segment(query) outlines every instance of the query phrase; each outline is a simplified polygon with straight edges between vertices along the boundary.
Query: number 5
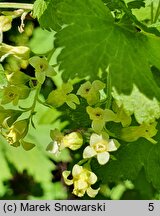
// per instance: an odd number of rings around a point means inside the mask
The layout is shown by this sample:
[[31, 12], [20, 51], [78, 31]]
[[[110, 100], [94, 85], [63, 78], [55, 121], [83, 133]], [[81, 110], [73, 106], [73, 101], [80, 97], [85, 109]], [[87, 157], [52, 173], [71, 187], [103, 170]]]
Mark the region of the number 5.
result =
[[153, 211], [154, 209], [154, 203], [149, 203], [148, 208], [149, 211]]

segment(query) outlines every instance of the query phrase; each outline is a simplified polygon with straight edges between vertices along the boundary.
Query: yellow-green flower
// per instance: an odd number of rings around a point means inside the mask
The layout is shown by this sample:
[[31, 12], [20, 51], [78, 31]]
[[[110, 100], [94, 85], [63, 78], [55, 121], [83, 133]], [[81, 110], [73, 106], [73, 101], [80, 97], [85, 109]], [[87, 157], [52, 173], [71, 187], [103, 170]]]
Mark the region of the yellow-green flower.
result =
[[61, 87], [56, 89], [57, 90], [53, 90], [49, 95], [46, 101], [46, 102], [52, 106], [56, 107], [60, 107], [61, 106], [65, 103], [70, 107], [73, 109], [76, 109], [76, 104], [80, 104], [78, 97], [74, 94], [71, 93], [73, 89], [73, 87], [71, 83], [63, 83]]
[[8, 133], [6, 134], [6, 138], [9, 144], [16, 146], [19, 146], [20, 144], [20, 140], [24, 138], [26, 135], [28, 131], [28, 119], [23, 119], [25, 120], [21, 120], [14, 123], [10, 128]]
[[60, 146], [61, 144], [56, 141], [53, 141], [49, 143], [46, 149], [46, 151], [48, 151], [50, 153], [57, 155], [59, 152], [60, 154]]
[[99, 103], [100, 97], [100, 93], [99, 91], [105, 87], [105, 84], [102, 82], [98, 80], [95, 80], [92, 84], [88, 81], [81, 85], [77, 92], [77, 94], [86, 99], [89, 105], [93, 105], [97, 103], [98, 101]]
[[120, 107], [116, 104], [115, 100], [112, 105], [112, 108], [116, 115], [116, 117], [115, 122], [119, 123], [119, 122], [121, 123], [123, 127], [128, 127], [131, 123], [132, 119], [129, 113], [126, 113], [126, 112], [123, 107], [124, 106], [120, 106]]
[[83, 139], [81, 133], [77, 132], [73, 132], [69, 134], [64, 136], [62, 140], [62, 144], [61, 144], [64, 148], [67, 147], [71, 149], [71, 150], [75, 150], [79, 149], [82, 145], [83, 143]]
[[4, 104], [6, 104], [11, 102], [14, 104], [12, 105], [17, 105], [19, 100], [22, 99], [23, 99], [27, 98], [30, 92], [30, 90], [27, 86], [20, 84], [22, 85], [9, 85], [3, 88], [3, 94], [1, 103]]
[[89, 106], [86, 108], [88, 115], [89, 113], [89, 116], [92, 121], [92, 127], [95, 132], [100, 133], [105, 125], [105, 123], [111, 121], [115, 121], [116, 117], [115, 113], [112, 111], [108, 109], [106, 109], [104, 110], [98, 107], [97, 108], [93, 108]]
[[38, 56], [33, 56], [33, 57], [29, 59], [29, 63], [35, 68], [35, 76], [40, 83], [41, 83], [42, 85], [45, 80], [46, 75], [47, 77], [51, 77], [56, 75], [56, 73], [53, 67], [50, 65], [49, 64], [46, 58], [44, 57], [42, 58]]
[[72, 172], [72, 176], [73, 178], [71, 180], [69, 179], [68, 178], [71, 173], [71, 171], [64, 171], [62, 175], [63, 175], [64, 180], [67, 185], [72, 185], [72, 183], [74, 187], [73, 192], [76, 196], [81, 197], [86, 193], [91, 197], [95, 197], [97, 194], [99, 190], [99, 188], [97, 189], [96, 190], [91, 188], [91, 185], [96, 183], [97, 179], [97, 177], [94, 173], [83, 167], [77, 164], [73, 166]]
[[4, 32], [10, 30], [10, 29], [12, 25], [11, 26], [12, 21], [12, 17], [10, 16], [0, 16], [0, 32]]
[[50, 152], [51, 153], [56, 154], [58, 153], [65, 148], [68, 148], [72, 150], [76, 150], [80, 148], [81, 147], [83, 143], [83, 139], [81, 133], [77, 132], [72, 132], [64, 136], [63, 133], [62, 133], [56, 129], [51, 131], [50, 135], [53, 141], [48, 145], [46, 150]]
[[2, 61], [9, 56], [12, 55], [18, 59], [28, 60], [29, 58], [30, 53], [30, 49], [28, 47], [24, 46], [14, 46], [8, 45], [4, 43], [0, 44], [0, 61]]
[[102, 165], [106, 164], [109, 160], [110, 156], [109, 152], [116, 151], [118, 149], [119, 145], [118, 141], [114, 139], [109, 139], [109, 136], [107, 134], [103, 135], [100, 135], [93, 133], [90, 138], [90, 145], [85, 148], [83, 154], [83, 158], [86, 158], [97, 157], [98, 162]]
[[127, 142], [133, 142], [137, 140], [141, 137], [145, 138], [146, 139], [152, 143], [155, 144], [158, 142], [151, 137], [154, 137], [156, 135], [158, 130], [156, 129], [157, 123], [158, 122], [154, 122], [149, 124], [144, 123], [138, 126], [132, 126], [124, 128], [122, 128], [120, 135], [120, 139], [121, 139]]
[[62, 133], [57, 129], [53, 129], [55, 130], [51, 130], [50, 133], [50, 137], [52, 138], [52, 142], [50, 142], [46, 149], [47, 151], [54, 154], [58, 154], [62, 149], [61, 146], [62, 140], [64, 136], [63, 133]]

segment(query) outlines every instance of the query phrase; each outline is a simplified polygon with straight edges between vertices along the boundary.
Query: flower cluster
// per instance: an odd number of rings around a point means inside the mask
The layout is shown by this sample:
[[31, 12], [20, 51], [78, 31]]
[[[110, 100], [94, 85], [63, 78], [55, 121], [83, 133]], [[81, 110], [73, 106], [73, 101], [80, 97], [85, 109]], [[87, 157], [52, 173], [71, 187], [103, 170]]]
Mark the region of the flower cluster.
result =
[[94, 173], [83, 167], [77, 164], [73, 166], [72, 172], [72, 176], [73, 178], [71, 180], [69, 179], [68, 178], [71, 173], [71, 171], [65, 171], [63, 172], [63, 176], [64, 180], [67, 185], [74, 185], [73, 194], [74, 194], [79, 197], [83, 197], [86, 192], [90, 197], [95, 197], [97, 194], [100, 188], [96, 189], [92, 189], [91, 185], [96, 183], [97, 179], [97, 177]]
[[[94, 197], [98, 194], [99, 188], [95, 190], [91, 188], [92, 184], [96, 183], [97, 179], [97, 176], [88, 168], [76, 164], [73, 168], [72, 173], [71, 172], [72, 171], [64, 171], [63, 174], [64, 180], [67, 185], [73, 185], [74, 186], [73, 193], [74, 194], [80, 197], [82, 197], [86, 192], [90, 197]], [[96, 157], [100, 165], [102, 165], [106, 164], [109, 160], [110, 156], [109, 152], [115, 151], [118, 149], [119, 145], [118, 141], [114, 139], [109, 139], [109, 137], [107, 133], [102, 133], [104, 134], [99, 135], [95, 133], [92, 133], [90, 137], [90, 145], [85, 148], [83, 152], [83, 156], [84, 160], [88, 159], [86, 160], [93, 158], [91, 157]], [[68, 148], [72, 150], [76, 150], [80, 148], [83, 144], [83, 139], [81, 133], [77, 132], [72, 132], [66, 135], [62, 134], [61, 132], [56, 129], [51, 131], [51, 134], [52, 142], [48, 145], [46, 150], [50, 152], [51, 153], [56, 154], [58, 153], [65, 148]], [[69, 175], [71, 175], [72, 174], [72, 180], [68, 179]]]
[[[95, 197], [97, 194], [100, 188], [94, 190], [91, 186], [97, 182], [97, 176], [92, 172], [90, 164], [92, 160], [92, 158], [96, 158], [98, 163], [102, 166], [107, 164], [111, 158], [112, 158], [110, 154], [115, 151], [117, 151], [120, 145], [117, 139], [120, 139], [129, 142], [136, 141], [139, 137], [143, 137], [153, 143], [157, 142], [152, 138], [157, 132], [156, 128], [156, 124], [143, 124], [139, 126], [130, 126], [132, 119], [130, 114], [126, 113], [122, 106], [118, 107], [118, 105], [114, 102], [112, 105], [112, 110], [104, 107], [103, 103], [108, 98], [104, 99], [104, 92], [105, 84], [97, 80], [92, 83], [88, 81], [81, 85], [76, 94], [79, 95], [87, 102], [86, 111], [88, 115], [91, 122], [91, 129], [87, 130], [86, 135], [84, 131], [78, 132], [72, 132], [65, 134], [62, 133], [56, 129], [51, 131], [51, 135], [52, 141], [47, 147], [48, 151], [54, 154], [58, 153], [65, 148], [68, 148], [74, 151], [82, 147], [82, 159], [78, 163], [73, 166], [72, 171], [64, 171], [63, 174], [64, 182], [68, 185], [73, 185], [73, 194], [79, 197], [83, 197], [85, 193], [91, 197]], [[73, 90], [73, 86], [69, 83], [61, 85], [63, 86], [58, 89], [51, 92], [47, 100], [47, 103], [53, 106], [58, 107], [62, 105], [66, 102], [71, 108], [76, 108], [72, 105], [75, 103], [79, 104], [76, 98], [78, 96], [69, 93]], [[114, 122], [115, 124], [119, 123], [121, 129], [119, 133], [115, 135], [107, 129], [108, 122]], [[73, 101], [69, 103], [68, 98], [72, 98]]]

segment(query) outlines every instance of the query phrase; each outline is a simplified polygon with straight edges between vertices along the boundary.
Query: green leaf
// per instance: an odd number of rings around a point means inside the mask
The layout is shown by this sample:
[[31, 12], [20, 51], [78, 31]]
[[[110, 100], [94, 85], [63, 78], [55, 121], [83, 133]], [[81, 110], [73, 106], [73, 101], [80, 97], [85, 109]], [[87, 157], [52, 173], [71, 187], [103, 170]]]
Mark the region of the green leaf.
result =
[[0, 63], [0, 89], [5, 86], [7, 85], [7, 80], [5, 74], [5, 72], [2, 65]]
[[160, 172], [160, 133], [159, 131], [155, 138], [156, 139], [158, 140], [158, 144], [154, 145], [142, 138], [135, 142], [131, 143], [126, 143], [122, 144], [118, 151], [114, 154], [117, 160], [113, 160], [108, 163], [106, 164], [108, 165], [103, 166], [96, 170], [96, 166], [93, 167], [95, 171], [99, 175], [102, 180], [103, 183], [107, 183], [111, 181], [117, 182], [119, 180], [125, 180], [127, 179], [132, 180], [136, 179], [138, 175], [140, 170], [144, 167], [146, 175], [148, 181], [152, 183], [154, 187], [158, 190], [160, 189], [160, 179], [158, 175], [156, 174]]
[[34, 3], [33, 12], [33, 16], [39, 19], [42, 15], [46, 9], [47, 8], [47, 4], [46, 0], [36, 0]]
[[39, 22], [42, 28], [50, 29], [54, 29], [55, 31], [60, 29], [61, 27], [61, 19], [58, 17], [57, 12], [57, 5], [61, 2], [65, 0], [58, 1], [60, 0], [36, 0], [34, 8], [34, 14], [39, 18]]
[[44, 30], [39, 27], [40, 28], [36, 28], [33, 33], [33, 36], [29, 42], [29, 47], [31, 48], [32, 52], [36, 53], [34, 54], [42, 55], [47, 53], [52, 50], [53, 50], [53, 46], [54, 34], [56, 33], [52, 32], [49, 32], [45, 30]]
[[119, 107], [122, 106], [123, 106], [123, 108], [126, 112], [127, 113], [131, 115], [133, 113], [136, 119], [139, 124], [153, 122], [157, 119], [160, 118], [160, 107], [159, 103], [156, 98], [150, 99], [149, 99], [143, 94], [134, 86], [134, 87], [130, 95], [119, 94], [114, 90], [112, 94], [112, 95], [116, 102]]
[[110, 11], [104, 5], [100, 0], [85, 0], [81, 1], [75, 0], [66, 1], [67, 2], [61, 4], [59, 8], [59, 15], [62, 16], [66, 23], [71, 25], [65, 27], [56, 34], [55, 46], [56, 48], [63, 47], [62, 51], [58, 57], [58, 62], [63, 73], [63, 78], [67, 80], [76, 76], [83, 77], [89, 76], [93, 79], [96, 79], [100, 68], [105, 71], [108, 66], [111, 74], [112, 85], [120, 92], [127, 94], [131, 92], [134, 84], [144, 93], [149, 97], [155, 96], [160, 99], [160, 90], [154, 80], [150, 69], [150, 65], [154, 65], [158, 68], [160, 68], [160, 57], [159, 53], [160, 47], [160, 41], [158, 37], [140, 32], [135, 29], [127, 27], [121, 23], [122, 24], [115, 23]]
[[[125, 1], [121, 0], [121, 2], [123, 2], [127, 3], [127, 4], [129, 8], [137, 8], [144, 7], [145, 5], [145, 4], [144, 0], [123, 0]], [[107, 7], [111, 9], [110, 10], [120, 9], [120, 7], [118, 3], [117, 5], [117, 0], [103, 0], [104, 3], [106, 3]]]
[[145, 3], [144, 0], [133, 0], [135, 1], [131, 1], [127, 4], [128, 6], [128, 7], [132, 9], [132, 8], [136, 9], [134, 8], [138, 8], [138, 9], [142, 7], [145, 7]]
[[24, 149], [24, 150], [28, 151], [34, 148], [35, 146], [36, 145], [30, 142], [27, 142], [23, 140], [21, 142], [22, 146]]

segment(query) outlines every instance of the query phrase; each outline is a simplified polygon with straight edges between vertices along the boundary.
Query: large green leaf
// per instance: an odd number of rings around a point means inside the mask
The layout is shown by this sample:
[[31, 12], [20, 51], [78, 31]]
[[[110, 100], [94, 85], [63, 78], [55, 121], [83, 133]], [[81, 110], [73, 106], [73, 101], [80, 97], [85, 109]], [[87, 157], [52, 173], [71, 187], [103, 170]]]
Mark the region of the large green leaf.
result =
[[58, 58], [58, 62], [63, 73], [64, 80], [78, 76], [80, 77], [89, 76], [94, 79], [96, 78], [100, 67], [104, 72], [108, 66], [111, 72], [112, 85], [119, 91], [117, 92], [130, 93], [134, 84], [143, 92], [148, 96], [155, 96], [160, 99], [160, 90], [154, 80], [150, 69], [150, 65], [154, 65], [160, 69], [160, 56], [159, 52], [160, 48], [160, 38], [156, 36], [147, 33], [137, 32], [136, 28], [129, 27], [122, 23], [116, 23], [110, 12], [104, 4], [99, 0], [85, 0], [81, 1], [75, 0], [67, 0], [59, 5], [58, 15], [62, 17], [66, 24], [70, 24], [56, 34], [55, 46], [58, 48], [63, 48]]
[[34, 4], [34, 8], [33, 11], [34, 16], [38, 18], [40, 23], [41, 27], [45, 28], [49, 30], [50, 29], [59, 30], [61, 27], [61, 20], [57, 15], [57, 7], [58, 3], [63, 1], [64, 0], [58, 1], [60, 0], [36, 0]]

